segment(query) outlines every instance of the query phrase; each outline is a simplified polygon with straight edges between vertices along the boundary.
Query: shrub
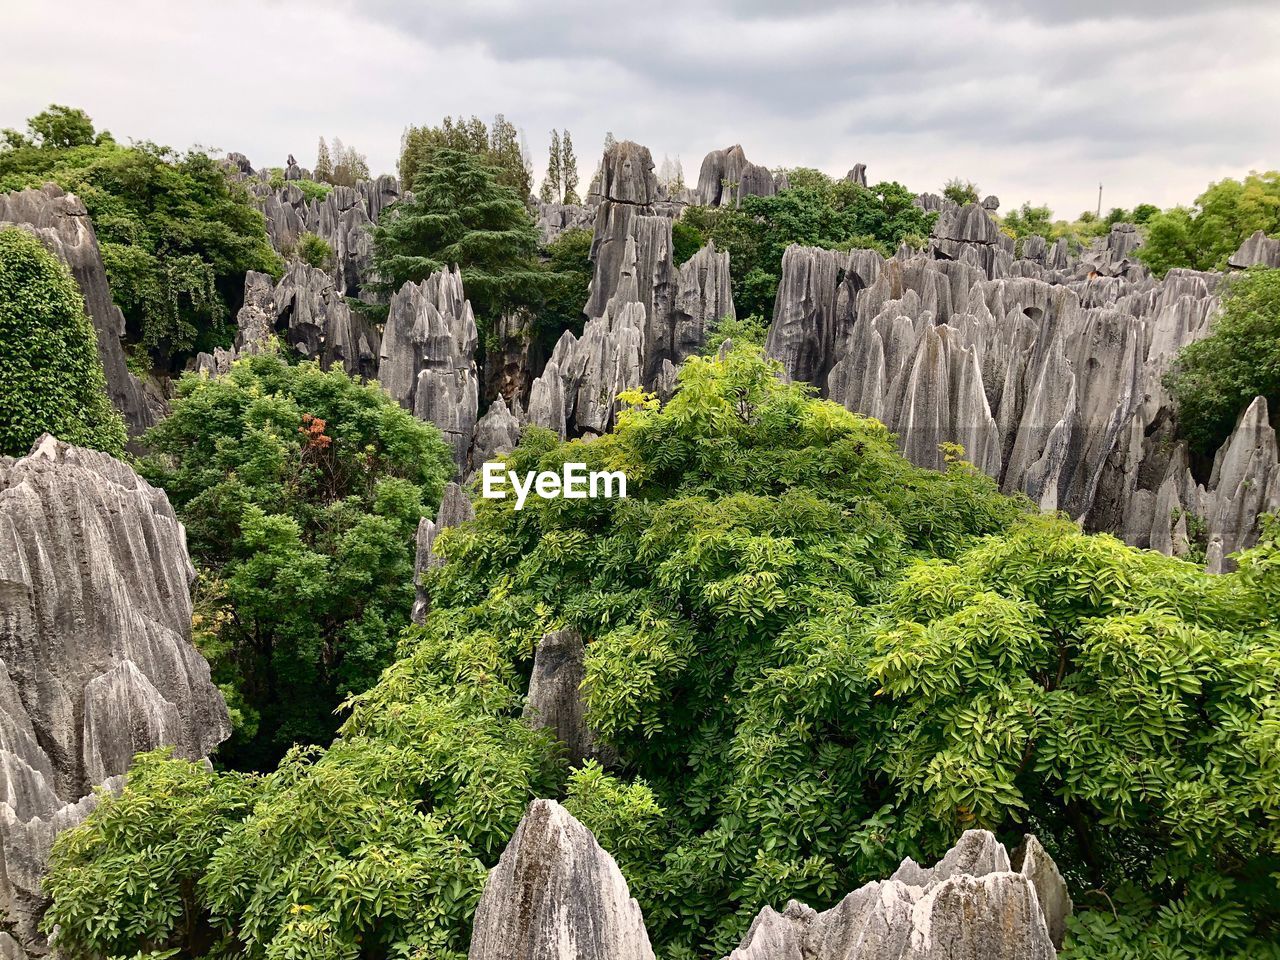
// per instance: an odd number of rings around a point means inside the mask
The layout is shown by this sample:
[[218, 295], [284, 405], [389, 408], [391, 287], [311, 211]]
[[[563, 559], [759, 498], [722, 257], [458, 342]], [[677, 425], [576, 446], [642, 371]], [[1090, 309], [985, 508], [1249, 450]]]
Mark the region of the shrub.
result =
[[42, 433], [50, 433], [65, 441], [122, 455], [126, 437], [124, 422], [108, 398], [94, 328], [85, 313], [82, 296], [67, 268], [32, 235], [19, 229], [0, 229], [0, 411], [0, 455], [19, 456], [25, 454]]

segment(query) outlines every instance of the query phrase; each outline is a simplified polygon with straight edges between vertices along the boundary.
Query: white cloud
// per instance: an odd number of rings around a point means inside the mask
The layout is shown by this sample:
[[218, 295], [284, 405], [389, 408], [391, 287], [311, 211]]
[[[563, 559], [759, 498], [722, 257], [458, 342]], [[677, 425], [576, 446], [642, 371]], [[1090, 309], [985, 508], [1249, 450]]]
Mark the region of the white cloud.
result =
[[0, 66], [0, 125], [16, 125], [51, 101], [80, 105], [118, 136], [243, 151], [257, 164], [280, 164], [290, 151], [310, 165], [318, 135], [337, 136], [365, 151], [376, 170], [394, 170], [400, 133], [407, 123], [437, 122], [444, 114], [506, 115], [525, 130], [540, 174], [551, 126], [571, 128], [586, 181], [606, 130], [647, 144], [656, 157], [680, 154], [690, 181], [706, 151], [741, 141], [752, 160], [769, 165], [812, 165], [837, 175], [864, 161], [872, 179], [897, 179], [918, 190], [936, 189], [953, 174], [971, 179], [1009, 204], [1046, 201], [1064, 216], [1093, 205], [1101, 179], [1105, 205], [1189, 202], [1212, 179], [1280, 166], [1280, 127], [1274, 123], [1274, 91], [1280, 88], [1280, 11], [1266, 3], [1191, 4], [1136, 0], [1121, 5], [1086, 2], [1051, 15], [1026, 0], [913, 5], [793, 3], [784, 10], [762, 0], [716, 0], [704, 4], [658, 0], [642, 7], [577, 0], [536, 4], [499, 0], [407, 4], [399, 0], [222, 0], [217, 5], [130, 0], [63, 0], [55, 17], [35, 0], [18, 0], [7, 13], [6, 58]]

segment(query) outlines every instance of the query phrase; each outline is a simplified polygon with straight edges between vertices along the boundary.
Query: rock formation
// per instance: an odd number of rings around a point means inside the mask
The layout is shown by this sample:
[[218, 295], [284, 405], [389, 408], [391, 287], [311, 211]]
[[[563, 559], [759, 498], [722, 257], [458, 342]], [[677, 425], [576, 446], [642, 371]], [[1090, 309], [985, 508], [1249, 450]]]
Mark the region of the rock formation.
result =
[[868, 184], [866, 173], [866, 164], [858, 163], [845, 174], [844, 180], [862, 187], [866, 188]]
[[576, 766], [588, 758], [611, 759], [614, 753], [603, 746], [588, 725], [580, 688], [585, 677], [585, 647], [581, 635], [572, 627], [544, 634], [537, 646], [523, 716], [534, 729], [549, 729], [564, 746], [567, 759]]
[[472, 462], [475, 470], [479, 470], [483, 463], [495, 460], [512, 452], [518, 443], [521, 435], [521, 425], [518, 417], [511, 412], [503, 398], [499, 396], [477, 423], [474, 436], [472, 452]]
[[424, 517], [420, 520], [416, 536], [415, 566], [414, 581], [416, 589], [415, 601], [411, 611], [411, 618], [414, 623], [423, 623], [430, 606], [430, 597], [422, 582], [422, 575], [428, 570], [443, 564], [443, 560], [434, 553], [434, 543], [440, 532], [474, 519], [474, 508], [468, 496], [457, 483], [446, 484], [436, 519], [431, 520]]
[[338, 294], [355, 298], [362, 295], [370, 270], [372, 251], [371, 228], [385, 209], [402, 197], [398, 179], [386, 175], [356, 182], [355, 186], [334, 186], [323, 198], [308, 200], [300, 187], [288, 181], [302, 179], [300, 167], [296, 178], [287, 176], [285, 185], [277, 189], [264, 182], [252, 182], [250, 189], [255, 201], [266, 217], [268, 237], [276, 251], [289, 256], [295, 250], [303, 233], [312, 233], [324, 239], [334, 251], [334, 264], [330, 272]]
[[470, 303], [466, 298], [459, 270], [440, 270], [420, 283], [407, 283], [392, 296], [381, 344], [378, 380], [402, 406], [439, 428], [450, 445], [460, 474], [467, 472], [471, 445], [478, 414], [479, 383], [475, 357], [477, 329]]
[[[1033, 836], [1028, 836], [1011, 861], [1004, 847], [987, 831], [969, 830], [936, 866], [924, 869], [908, 858], [889, 880], [869, 882], [823, 913], [792, 900], [782, 912], [764, 906], [728, 960], [1053, 960], [1073, 904], [1055, 864]], [[653, 957], [641, 913], [614, 861], [583, 825], [552, 800], [535, 800], [487, 881], [476, 915], [469, 960], [611, 960]]]
[[795, 246], [787, 250], [766, 351], [781, 362], [785, 376], [815, 384], [824, 395], [852, 410], [879, 418], [897, 434], [902, 451], [919, 466], [943, 467], [940, 443], [961, 443], [968, 459], [1012, 492], [1024, 491], [1043, 509], [1063, 509], [1093, 530], [1115, 531], [1132, 544], [1180, 554], [1192, 551], [1193, 530], [1203, 530], [1209, 569], [1229, 569], [1225, 556], [1256, 541], [1258, 513], [1280, 508], [1275, 447], [1263, 400], [1254, 404], [1221, 452], [1213, 475], [1196, 482], [1186, 449], [1169, 436], [1174, 410], [1161, 380], [1181, 347], [1206, 333], [1217, 303], [1218, 274], [1175, 269], [1158, 281], [1132, 255], [1139, 235], [1120, 224], [1078, 259], [1069, 258], [1063, 243], [1050, 248], [1038, 236], [1024, 240], [1019, 260], [979, 205], [944, 205], [927, 252], [904, 250], [888, 261], [871, 251], [836, 252]]
[[139, 380], [128, 370], [121, 341], [125, 324], [123, 314], [113, 301], [94, 228], [83, 203], [73, 194], [66, 193], [54, 183], [48, 183], [41, 190], [30, 189], [0, 195], [0, 227], [14, 225], [27, 229], [35, 235], [70, 268], [84, 299], [86, 312], [93, 324], [111, 401], [124, 417], [130, 436], [138, 437], [165, 413], [162, 405], [149, 398]]
[[699, 173], [696, 201], [701, 206], [738, 206], [742, 198], [748, 196], [772, 196], [778, 191], [773, 174], [767, 168], [748, 161], [741, 145], [734, 145], [725, 149], [712, 151], [703, 159]]
[[612, 857], [600, 847], [591, 833], [554, 800], [534, 800], [487, 881], [475, 915], [469, 960], [654, 960], [640, 908]]
[[1228, 264], [1231, 268], [1242, 269], [1256, 265], [1261, 265], [1273, 268], [1280, 268], [1280, 239], [1268, 238], [1262, 230], [1253, 233], [1229, 259]]
[[531, 387], [526, 420], [565, 435], [605, 432], [612, 424], [619, 392], [640, 387], [651, 390], [671, 380], [675, 366], [702, 348], [709, 327], [722, 318], [734, 316], [727, 255], [709, 244], [679, 268], [673, 263], [672, 218], [654, 210], [661, 199], [648, 149], [630, 142], [613, 144], [603, 156], [592, 253], [593, 279], [585, 313], [589, 318], [580, 337], [564, 332], [549, 362]]
[[74, 447], [47, 436], [23, 459], [0, 458], [0, 757], [0, 899], [19, 941], [40, 947], [36, 926], [45, 904], [38, 885], [55, 833], [81, 821], [94, 806], [93, 786], [118, 782], [134, 754], [169, 743], [179, 757], [205, 758], [230, 732], [227, 710], [204, 661], [191, 642], [191, 569], [183, 530], [164, 494], [143, 481], [126, 465], [102, 453]]

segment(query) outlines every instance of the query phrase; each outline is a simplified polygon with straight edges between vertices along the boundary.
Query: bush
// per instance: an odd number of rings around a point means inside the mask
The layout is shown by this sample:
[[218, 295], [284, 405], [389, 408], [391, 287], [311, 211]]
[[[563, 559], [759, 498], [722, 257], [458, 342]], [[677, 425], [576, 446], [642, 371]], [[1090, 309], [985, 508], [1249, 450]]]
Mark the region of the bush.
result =
[[1212, 453], [1227, 439], [1240, 415], [1257, 396], [1265, 397], [1273, 415], [1280, 414], [1280, 269], [1256, 267], [1227, 280], [1220, 314], [1213, 320], [1210, 335], [1181, 349], [1165, 381], [1177, 405], [1179, 432], [1201, 452]]
[[186, 526], [191, 555], [201, 568], [196, 634], [242, 723], [220, 756], [228, 763], [257, 768], [270, 767], [291, 743], [328, 743], [337, 724], [331, 712], [344, 696], [368, 688], [393, 656], [396, 635], [406, 622], [413, 599], [413, 538], [419, 518], [437, 506], [443, 486], [454, 470], [450, 453], [435, 427], [414, 418], [375, 385], [363, 385], [335, 367], [326, 372], [311, 362], [290, 367], [274, 353], [243, 358], [224, 378], [183, 377], [170, 416], [145, 436], [157, 455], [142, 465], [146, 477], [164, 488]]
[[242, 185], [230, 184], [219, 164], [200, 151], [181, 153], [150, 143], [120, 146], [103, 133], [89, 144], [77, 133], [56, 134], [56, 126], [39, 146], [26, 141], [0, 152], [0, 191], [37, 187], [50, 180], [78, 195], [93, 219], [113, 297], [125, 314], [128, 337], [142, 343], [162, 362], [178, 367], [193, 352], [231, 343], [226, 322], [242, 288], [245, 271], [257, 270], [279, 275], [282, 264], [268, 242], [263, 215], [252, 205]]
[[1251, 173], [1241, 181], [1226, 179], [1212, 184], [1197, 199], [1193, 208], [1177, 207], [1165, 212], [1148, 215], [1146, 241], [1136, 254], [1161, 277], [1171, 268], [1182, 267], [1202, 270], [1225, 269], [1229, 258], [1250, 235], [1259, 230], [1270, 236], [1280, 235], [1280, 171]]
[[793, 243], [837, 249], [872, 248], [890, 256], [901, 242], [928, 236], [937, 214], [927, 214], [913, 205], [914, 194], [898, 183], [879, 183], [869, 189], [846, 181], [834, 182], [817, 171], [790, 170], [791, 188], [770, 197], [745, 197], [738, 208], [687, 208], [678, 222], [730, 254], [730, 267], [736, 311], [771, 318], [785, 249]]
[[35, 440], [46, 431], [69, 443], [122, 455], [126, 437], [124, 422], [108, 398], [94, 328], [85, 313], [81, 293], [65, 265], [32, 235], [20, 229], [0, 229], [0, 411], [0, 454], [18, 457], [28, 452]]
[[332, 246], [323, 238], [313, 233], [304, 232], [299, 239], [295, 253], [299, 259], [313, 267], [326, 270], [332, 269], [334, 262], [334, 252]]

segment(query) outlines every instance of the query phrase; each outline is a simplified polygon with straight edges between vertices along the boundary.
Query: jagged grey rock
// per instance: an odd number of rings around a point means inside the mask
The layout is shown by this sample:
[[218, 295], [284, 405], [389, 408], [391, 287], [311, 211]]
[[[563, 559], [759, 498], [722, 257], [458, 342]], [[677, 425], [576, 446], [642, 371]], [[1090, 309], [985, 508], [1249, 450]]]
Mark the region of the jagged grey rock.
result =
[[855, 184], [864, 188], [868, 186], [866, 171], [866, 164], [858, 163], [848, 171], [844, 178], [847, 181]]
[[886, 261], [870, 251], [845, 253], [798, 247], [787, 250], [766, 349], [791, 379], [807, 381], [849, 409], [881, 419], [897, 436], [905, 455], [923, 466], [941, 466], [940, 442], [963, 444], [968, 458], [1010, 491], [1024, 491], [1044, 509], [1064, 509], [1092, 530], [1111, 530], [1135, 545], [1179, 553], [1188, 551], [1188, 517], [1204, 520], [1210, 569], [1228, 569], [1227, 555], [1256, 541], [1256, 513], [1271, 509], [1275, 459], [1255, 410], [1246, 418], [1229, 462], [1241, 465], [1196, 481], [1170, 431], [1175, 410], [1162, 379], [1182, 347], [1205, 334], [1218, 307], [1219, 274], [1173, 269], [1162, 281], [1120, 262], [1132, 259], [1137, 233], [1122, 228], [1099, 247], [1112, 277], [1093, 271], [1087, 258], [1071, 259], [1062, 241], [1050, 248], [1030, 237], [1016, 262], [979, 205], [948, 208], [926, 254], [906, 250]]
[[191, 569], [184, 532], [163, 492], [147, 484], [126, 465], [103, 453], [78, 448], [46, 436], [22, 459], [0, 458], [0, 859], [0, 898], [19, 941], [41, 947], [36, 927], [45, 904], [38, 884], [55, 834], [81, 820], [94, 806], [93, 786], [118, 782], [134, 754], [169, 743], [179, 756], [194, 760], [208, 756], [230, 732], [227, 709], [205, 662], [191, 642]]
[[778, 188], [773, 175], [767, 168], [748, 161], [741, 145], [736, 145], [708, 153], [701, 163], [695, 202], [703, 206], [738, 206], [744, 196], [773, 196]]
[[553, 800], [539, 799], [532, 802], [515, 834], [489, 876], [475, 914], [469, 960], [654, 960], [640, 908], [612, 857], [600, 847], [592, 833]]
[[[756, 918], [742, 943], [727, 960], [1052, 960], [1056, 954], [1034, 878], [1012, 870], [1006, 850], [987, 831], [968, 831], [936, 867], [924, 869], [908, 859], [889, 880], [872, 882], [851, 893], [832, 909], [819, 913], [793, 900], [781, 914], [767, 906]], [[1036, 843], [1039, 868], [1046, 873], [1052, 862]], [[1053, 913], [1055, 921], [1065, 916]]]
[[438, 271], [420, 283], [406, 283], [392, 296], [381, 342], [378, 380], [402, 406], [439, 428], [452, 448], [458, 471], [465, 474], [478, 413], [479, 385], [475, 356], [477, 330], [471, 306], [465, 295], [460, 271], [456, 268]]
[[546, 633], [537, 645], [523, 716], [534, 729], [548, 729], [564, 745], [566, 756], [571, 764], [579, 765], [588, 758], [601, 756], [603, 752], [597, 737], [587, 724], [584, 705], [580, 688], [585, 677], [585, 647], [580, 633], [572, 627]]
[[473, 442], [472, 461], [477, 471], [483, 463], [495, 460], [510, 453], [519, 442], [521, 431], [519, 419], [512, 413], [503, 398], [499, 396], [490, 406], [483, 417], [477, 423]]
[[1056, 950], [1061, 948], [1066, 929], [1067, 922], [1073, 911], [1074, 905], [1066, 884], [1055, 863], [1034, 835], [1027, 834], [1012, 856], [1012, 869], [1027, 877], [1035, 889], [1041, 911], [1045, 919], [1047, 931]]
[[1269, 238], [1263, 231], [1259, 230], [1247, 238], [1229, 259], [1228, 264], [1231, 268], [1242, 269], [1257, 265], [1261, 265], [1273, 268], [1280, 268], [1280, 239]]
[[166, 411], [162, 405], [151, 401], [140, 382], [127, 368], [121, 339], [125, 331], [124, 315], [113, 301], [94, 228], [86, 209], [78, 197], [67, 193], [54, 183], [47, 183], [39, 190], [29, 189], [0, 195], [0, 229], [10, 224], [29, 230], [69, 267], [84, 299], [86, 313], [93, 323], [110, 399], [124, 417], [130, 436], [137, 437], [161, 418]]
[[256, 352], [264, 347], [274, 335], [278, 315], [276, 306], [274, 281], [269, 275], [250, 270], [246, 274], [243, 304], [236, 317], [237, 330], [234, 347], [238, 353]]
[[456, 483], [449, 483], [445, 487], [435, 521], [424, 517], [420, 520], [416, 535], [415, 565], [414, 582], [417, 591], [411, 613], [413, 623], [423, 623], [430, 606], [430, 597], [422, 582], [423, 573], [444, 563], [434, 552], [434, 544], [438, 536], [443, 530], [458, 526], [473, 519], [475, 515], [473, 506], [465, 491]]

